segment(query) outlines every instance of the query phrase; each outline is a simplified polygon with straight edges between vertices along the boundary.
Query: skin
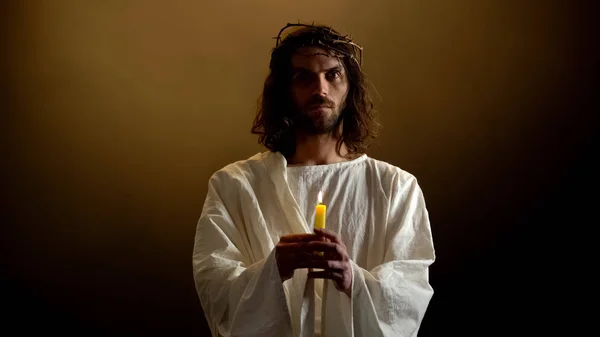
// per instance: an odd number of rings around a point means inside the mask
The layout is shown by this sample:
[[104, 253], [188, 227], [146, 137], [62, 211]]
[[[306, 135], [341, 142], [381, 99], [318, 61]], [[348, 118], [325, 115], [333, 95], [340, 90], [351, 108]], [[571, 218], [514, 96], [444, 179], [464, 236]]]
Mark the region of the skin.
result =
[[339, 155], [335, 150], [336, 144], [341, 134], [342, 126], [340, 119], [340, 114], [344, 107], [349, 87], [349, 81], [342, 61], [322, 48], [314, 47], [305, 47], [298, 50], [292, 58], [293, 75], [291, 89], [292, 97], [296, 108], [293, 115], [294, 123], [296, 130], [296, 149], [294, 154], [288, 161], [290, 165], [315, 165], [335, 163], [347, 160], [344, 156], [347, 150], [343, 145]]
[[[347, 253], [346, 247], [341, 240], [338, 234], [330, 230], [314, 228], [314, 234], [295, 234], [282, 236], [279, 242], [276, 246], [276, 258], [279, 272], [282, 282], [292, 277], [296, 269], [305, 268], [311, 269], [316, 268], [325, 270], [320, 272], [309, 271], [308, 278], [315, 278], [330, 279], [334, 282], [336, 289], [343, 292], [350, 297], [351, 296], [352, 274], [350, 259]], [[315, 255], [316, 251], [324, 252], [323, 256]]]
[[[349, 82], [342, 61], [326, 50], [318, 47], [305, 47], [299, 49], [292, 58], [293, 76], [291, 90], [295, 105], [294, 122], [296, 129], [296, 150], [293, 156], [287, 159], [290, 166], [331, 164], [346, 161], [344, 155], [348, 152], [344, 145], [338, 154], [335, 148], [343, 126], [340, 119], [349, 89]], [[338, 290], [351, 297], [352, 271], [346, 247], [338, 234], [329, 230], [315, 228], [313, 234], [297, 234], [282, 236], [276, 247], [276, 257], [278, 268], [282, 282], [292, 277], [296, 269], [309, 268], [308, 278], [316, 278], [331, 279]], [[317, 252], [325, 252], [322, 256], [313, 254]], [[325, 269], [316, 273], [311, 269]]]

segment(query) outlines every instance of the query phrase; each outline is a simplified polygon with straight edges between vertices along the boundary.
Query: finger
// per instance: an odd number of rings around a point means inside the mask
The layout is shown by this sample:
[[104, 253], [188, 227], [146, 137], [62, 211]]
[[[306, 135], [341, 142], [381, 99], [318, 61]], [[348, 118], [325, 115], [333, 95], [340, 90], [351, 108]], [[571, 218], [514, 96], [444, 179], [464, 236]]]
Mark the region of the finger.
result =
[[282, 255], [278, 257], [278, 264], [292, 270], [295, 270], [301, 268], [317, 268], [316, 266], [322, 266], [318, 268], [324, 268], [327, 264], [326, 261], [321, 258], [315, 258], [314, 256], [307, 254], [302, 255], [296, 254], [290, 254], [286, 255]]
[[298, 260], [294, 262], [292, 262], [296, 265], [296, 269], [300, 268], [309, 269], [326, 269], [328, 264], [324, 261], [316, 261], [302, 260]]
[[344, 278], [342, 273], [333, 271], [320, 271], [316, 272], [312, 271], [314, 272], [309, 272], [307, 276], [308, 278], [321, 279], [330, 279], [334, 281], [339, 282], [343, 281]]
[[332, 241], [339, 244], [343, 244], [339, 235], [339, 234], [336, 233], [328, 229], [317, 228], [313, 228], [316, 235], [324, 237]]
[[314, 252], [325, 252], [324, 256], [329, 260], [347, 260], [347, 254], [344, 247], [338, 244], [331, 242], [311, 241], [313, 242], [285, 243], [278, 243], [276, 247], [278, 255], [290, 255], [301, 256], [303, 253], [313, 255]]
[[343, 272], [345, 267], [343, 261], [333, 260], [325, 260], [324, 258], [317, 256], [300, 257], [296, 257], [288, 256], [281, 260], [281, 262], [294, 269], [302, 268], [323, 269], [338, 272]]
[[308, 258], [314, 256], [314, 251], [310, 249], [305, 248], [306, 243], [300, 243], [278, 243], [276, 247], [276, 254], [280, 256], [284, 256], [292, 258]]
[[309, 243], [303, 243], [298, 249], [305, 251], [311, 251], [324, 252], [326, 257], [330, 260], [343, 260], [347, 259], [347, 254], [345, 249], [342, 245], [332, 242], [324, 242], [314, 241]]
[[298, 263], [303, 266], [300, 268], [304, 268], [325, 269], [330, 271], [339, 272], [343, 272], [344, 268], [344, 265], [342, 261], [333, 260], [313, 259], [307, 259]]
[[[297, 259], [290, 261], [290, 263], [294, 269], [305, 268], [317, 268], [316, 265], [318, 265], [322, 264], [322, 262], [320, 263], [315, 261], [311, 261], [307, 259]], [[322, 268], [324, 267], [320, 267], [318, 268]]]
[[313, 242], [301, 243], [297, 244], [298, 249], [302, 251], [309, 251], [330, 252], [338, 252], [338, 244], [332, 242], [316, 241], [311, 241]]
[[293, 242], [308, 242], [317, 240], [321, 240], [319, 236], [315, 234], [290, 234], [292, 235], [287, 235], [283, 236], [280, 238], [280, 242], [292, 243]]

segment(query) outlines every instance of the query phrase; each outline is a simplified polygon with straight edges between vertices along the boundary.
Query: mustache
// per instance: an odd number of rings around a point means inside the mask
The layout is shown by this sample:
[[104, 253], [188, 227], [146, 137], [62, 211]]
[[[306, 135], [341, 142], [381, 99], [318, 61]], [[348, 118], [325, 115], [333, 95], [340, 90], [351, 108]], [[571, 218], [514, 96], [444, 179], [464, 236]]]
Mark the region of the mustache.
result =
[[307, 107], [311, 107], [319, 105], [323, 105], [327, 107], [332, 108], [335, 106], [335, 103], [331, 100], [325, 97], [319, 95], [315, 95], [307, 102], [305, 106]]

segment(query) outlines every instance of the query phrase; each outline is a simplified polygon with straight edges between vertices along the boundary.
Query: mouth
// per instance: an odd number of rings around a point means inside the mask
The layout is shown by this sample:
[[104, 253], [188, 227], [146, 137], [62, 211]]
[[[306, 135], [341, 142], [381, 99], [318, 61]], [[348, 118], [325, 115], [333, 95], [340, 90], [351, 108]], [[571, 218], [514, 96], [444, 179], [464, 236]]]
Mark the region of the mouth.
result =
[[308, 109], [310, 111], [322, 111], [326, 109], [331, 109], [331, 107], [327, 105], [311, 105], [313, 106], [309, 106]]

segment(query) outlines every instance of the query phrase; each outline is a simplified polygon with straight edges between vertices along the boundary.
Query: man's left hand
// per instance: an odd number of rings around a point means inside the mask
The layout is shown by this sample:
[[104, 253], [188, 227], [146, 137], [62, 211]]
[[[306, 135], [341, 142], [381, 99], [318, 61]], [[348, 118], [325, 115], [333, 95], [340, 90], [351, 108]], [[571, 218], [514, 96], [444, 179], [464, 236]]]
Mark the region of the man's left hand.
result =
[[334, 282], [336, 289], [345, 293], [351, 297], [352, 279], [352, 271], [350, 261], [346, 247], [338, 234], [330, 230], [325, 229], [315, 228], [314, 231], [316, 235], [328, 240], [320, 242], [314, 241], [310, 243], [312, 250], [324, 252], [322, 263], [318, 263], [314, 268], [321, 268], [325, 271], [311, 272], [308, 273], [308, 277], [315, 278], [331, 279]]

